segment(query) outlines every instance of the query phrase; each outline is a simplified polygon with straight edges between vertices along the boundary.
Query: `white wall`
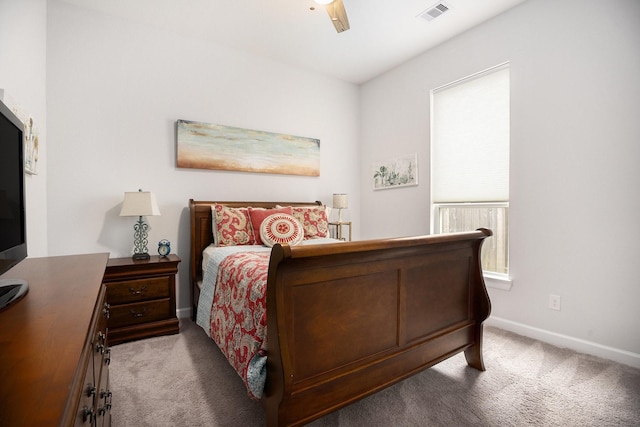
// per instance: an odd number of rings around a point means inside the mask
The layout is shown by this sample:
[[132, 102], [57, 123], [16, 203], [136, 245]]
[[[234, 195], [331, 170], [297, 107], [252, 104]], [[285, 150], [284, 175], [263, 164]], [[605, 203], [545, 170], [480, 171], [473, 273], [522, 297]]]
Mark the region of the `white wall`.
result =
[[[640, 255], [640, 189], [640, 127], [637, 120], [640, 109], [640, 2], [632, 0], [610, 2], [531, 0], [361, 86], [361, 172], [362, 234], [363, 238], [425, 233], [429, 230], [429, 90], [508, 60], [511, 64], [511, 168], [510, 249], [511, 273], [514, 283], [511, 291], [489, 289], [493, 305], [492, 316], [499, 325], [527, 334], [588, 348], [640, 367], [640, 309], [640, 281], [635, 263]], [[373, 192], [370, 188], [370, 164], [381, 157], [414, 152], [419, 153], [420, 187]], [[562, 311], [552, 311], [547, 308], [549, 293], [562, 296]]]
[[[358, 193], [359, 179], [356, 168], [358, 144], [358, 88], [353, 85], [254, 56], [83, 9], [58, 1], [50, 1], [48, 15], [48, 62], [47, 79], [49, 151], [49, 255], [107, 251], [113, 256], [130, 256], [132, 246], [134, 218], [122, 218], [118, 216], [124, 192], [141, 188], [156, 193], [162, 216], [150, 217], [149, 252], [155, 253], [158, 241], [164, 237], [172, 241], [172, 248], [182, 259], [179, 276], [178, 309], [190, 307], [188, 278], [189, 238], [188, 199], [213, 200], [320, 200], [329, 204], [332, 192]], [[175, 167], [175, 122], [178, 118], [317, 138], [321, 139], [321, 177], [308, 177], [181, 169]], [[356, 205], [351, 215], [358, 215]]]
[[37, 175], [26, 175], [25, 182], [27, 220], [27, 250], [30, 257], [47, 256], [47, 223], [46, 186], [47, 179], [46, 96], [46, 19], [47, 5], [46, 0], [30, 0], [16, 1], [0, 0], [0, 88], [4, 90], [5, 97], [33, 118], [39, 133], [40, 148]]

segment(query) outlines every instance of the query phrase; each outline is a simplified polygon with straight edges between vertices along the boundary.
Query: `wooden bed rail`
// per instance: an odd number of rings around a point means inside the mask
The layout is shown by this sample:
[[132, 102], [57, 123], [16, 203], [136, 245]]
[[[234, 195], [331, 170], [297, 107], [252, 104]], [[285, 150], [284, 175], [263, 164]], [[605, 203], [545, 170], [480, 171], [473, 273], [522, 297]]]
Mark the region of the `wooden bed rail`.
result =
[[307, 245], [290, 246], [288, 245], [281, 245], [283, 252], [283, 256], [289, 258], [295, 258], [324, 255], [329, 254], [345, 254], [355, 252], [373, 251], [402, 247], [410, 248], [416, 246], [441, 242], [450, 242], [467, 240], [476, 236], [479, 240], [494, 235], [491, 230], [484, 228], [480, 228], [472, 232], [466, 232], [418, 236], [368, 240], [347, 242], [338, 242], [334, 244], [324, 244], [319, 246]]

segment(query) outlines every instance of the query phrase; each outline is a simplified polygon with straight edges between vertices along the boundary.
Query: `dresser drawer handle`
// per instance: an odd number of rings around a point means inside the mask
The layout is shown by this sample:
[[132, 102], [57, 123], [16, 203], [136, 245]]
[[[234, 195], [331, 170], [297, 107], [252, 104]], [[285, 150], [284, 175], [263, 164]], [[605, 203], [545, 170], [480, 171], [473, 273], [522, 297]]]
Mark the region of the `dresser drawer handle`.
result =
[[132, 295], [140, 295], [147, 290], [147, 286], [145, 285], [138, 289], [137, 290], [131, 287], [130, 286], [129, 290]]
[[86, 393], [87, 397], [90, 397], [95, 396], [96, 392], [96, 387], [91, 384], [88, 384], [87, 386]]
[[134, 310], [130, 310], [130, 313], [132, 317], [137, 318], [143, 317], [146, 313], [146, 308], [143, 308], [142, 311], [138, 312], [137, 312]]
[[104, 399], [104, 406], [99, 408], [98, 410], [100, 415], [104, 415], [106, 412], [111, 410], [112, 406], [112, 392], [109, 390], [105, 390], [107, 391], [102, 390], [100, 394], [100, 398]]
[[93, 408], [89, 408], [85, 405], [82, 410], [82, 418], [83, 422], [87, 422], [88, 419], [92, 425], [93, 424], [94, 424], [93, 420], [95, 415]]

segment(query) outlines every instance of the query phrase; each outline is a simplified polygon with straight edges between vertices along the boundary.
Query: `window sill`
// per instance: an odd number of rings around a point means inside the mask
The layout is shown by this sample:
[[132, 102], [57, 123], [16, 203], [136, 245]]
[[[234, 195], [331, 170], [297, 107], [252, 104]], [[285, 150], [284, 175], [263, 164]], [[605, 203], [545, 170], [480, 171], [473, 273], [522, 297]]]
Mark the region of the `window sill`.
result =
[[486, 287], [508, 291], [510, 291], [513, 284], [512, 279], [505, 275], [494, 274], [485, 272], [483, 274], [485, 282]]

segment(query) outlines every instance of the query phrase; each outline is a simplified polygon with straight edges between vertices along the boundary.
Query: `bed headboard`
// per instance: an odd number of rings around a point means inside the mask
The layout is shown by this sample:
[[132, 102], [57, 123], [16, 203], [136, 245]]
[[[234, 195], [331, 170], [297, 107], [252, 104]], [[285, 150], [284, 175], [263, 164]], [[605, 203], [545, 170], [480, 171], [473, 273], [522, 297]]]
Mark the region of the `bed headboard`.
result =
[[[191, 231], [190, 232], [191, 237], [190, 246], [190, 277], [192, 291], [197, 285], [197, 281], [202, 279], [202, 251], [213, 242], [212, 225], [212, 215], [211, 206], [215, 204], [220, 204], [232, 207], [249, 207], [274, 208], [278, 205], [283, 206], [318, 206], [323, 204], [319, 201], [311, 202], [258, 202], [236, 201], [196, 201], [190, 198], [189, 202]], [[192, 300], [194, 303], [197, 296], [192, 295]]]

